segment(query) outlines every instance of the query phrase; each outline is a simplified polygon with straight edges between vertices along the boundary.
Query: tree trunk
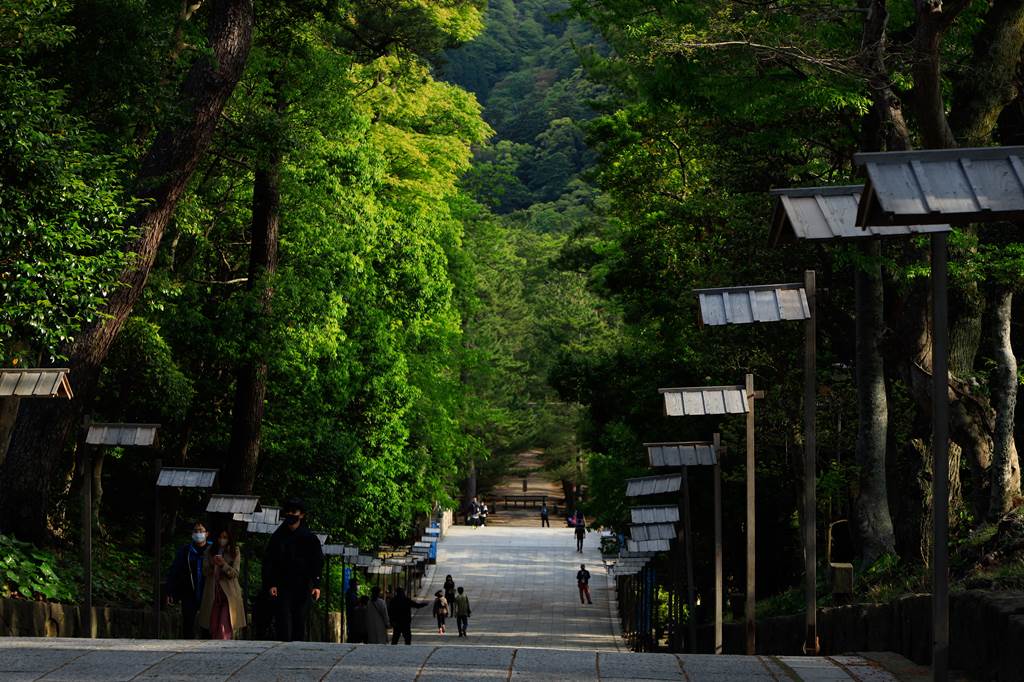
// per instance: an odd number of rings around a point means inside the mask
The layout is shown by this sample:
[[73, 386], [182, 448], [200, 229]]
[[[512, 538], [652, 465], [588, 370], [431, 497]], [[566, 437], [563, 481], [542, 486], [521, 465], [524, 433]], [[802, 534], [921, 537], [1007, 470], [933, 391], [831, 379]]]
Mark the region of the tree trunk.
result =
[[142, 292], [165, 229], [203, 153], [207, 149], [223, 109], [243, 71], [251, 44], [254, 18], [252, 0], [216, 0], [211, 9], [208, 30], [210, 53], [197, 57], [183, 83], [180, 100], [184, 103], [182, 115], [171, 118], [166, 128], [159, 132], [143, 159], [137, 179], [136, 197], [146, 202], [130, 220], [138, 230], [138, 238], [132, 248], [133, 260], [106, 303], [104, 316], [77, 338], [70, 348], [68, 364], [76, 397], [72, 401], [42, 400], [23, 402], [2, 473], [3, 487], [0, 498], [0, 527], [26, 540], [43, 543], [48, 537], [47, 515], [51, 506], [50, 480], [65, 460], [65, 446], [94, 390], [102, 364], [112, 344]]
[[102, 475], [105, 458], [106, 448], [100, 447], [94, 447], [92, 453], [91, 461], [92, 467], [92, 471], [87, 473], [92, 478], [92, 500], [91, 517], [93, 526], [98, 532], [101, 537], [106, 538], [107, 534], [104, 527], [101, 523], [100, 510], [103, 496]]
[[954, 84], [950, 117], [950, 125], [959, 141], [965, 146], [986, 146], [992, 142], [992, 134], [1001, 113], [1018, 95], [1017, 69], [1024, 43], [1024, 0], [1001, 0], [991, 4], [981, 29], [975, 35], [971, 57], [966, 60], [962, 75]]
[[4, 462], [19, 410], [20, 398], [12, 397], [4, 397], [0, 399], [0, 467], [2, 467]]
[[[928, 518], [931, 501], [931, 377], [932, 355], [929, 311], [930, 297], [928, 281], [913, 280], [906, 295], [889, 297], [894, 306], [887, 313], [892, 328], [897, 331], [893, 336], [894, 345], [887, 349], [891, 356], [886, 359], [886, 367], [893, 369], [893, 379], [905, 388], [914, 406], [910, 430], [907, 439], [895, 452], [894, 475], [891, 481], [897, 486], [892, 498], [897, 502], [892, 508], [897, 552], [904, 560], [919, 563], [927, 560], [930, 525]], [[902, 250], [901, 261], [906, 264], [919, 262], [925, 257], [924, 252], [909, 243], [900, 244]]]
[[993, 354], [996, 365], [992, 373], [991, 383], [993, 404], [996, 410], [993, 456], [990, 469], [991, 493], [988, 514], [990, 520], [999, 520], [1011, 507], [1015, 497], [1021, 494], [1021, 473], [1014, 435], [1014, 417], [1016, 409], [1018, 380], [1017, 365], [1011, 342], [1012, 289], [998, 285], [993, 293], [991, 320], [992, 324]]
[[978, 391], [969, 379], [973, 374], [981, 339], [982, 323], [985, 301], [975, 281], [950, 288], [950, 346], [949, 363], [951, 382], [956, 389], [955, 396], [950, 405], [950, 439], [961, 447], [961, 454], [967, 461], [971, 475], [970, 507], [976, 520], [983, 519], [987, 510], [989, 493], [987, 472], [991, 461], [992, 443], [991, 435], [995, 416], [988, 398], [983, 391]]
[[884, 364], [879, 345], [884, 329], [880, 242], [874, 240], [861, 246], [864, 261], [856, 270], [855, 280], [856, 298], [856, 369], [858, 420], [856, 455], [859, 471], [859, 493], [855, 501], [856, 528], [863, 565], [871, 565], [881, 556], [895, 551], [895, 536], [888, 501], [886, 477], [886, 455], [888, 424], [888, 405], [886, 393]]
[[248, 285], [250, 291], [260, 286], [260, 319], [252, 321], [253, 337], [252, 351], [239, 367], [237, 371], [231, 440], [228, 460], [225, 470], [225, 485], [228, 492], [240, 494], [251, 494], [254, 488], [260, 451], [262, 422], [267, 384], [267, 363], [260, 348], [263, 335], [258, 331], [265, 329], [273, 292], [271, 278], [277, 268], [280, 218], [280, 189], [281, 155], [276, 149], [264, 167], [256, 171], [254, 179], [252, 222]]
[[467, 474], [463, 486], [463, 502], [462, 506], [463, 510], [468, 509], [473, 498], [477, 497], [477, 474], [475, 460], [471, 459], [468, 463], [467, 470]]
[[911, 70], [913, 77], [913, 95], [912, 100], [923, 147], [938, 149], [956, 147], [956, 142], [946, 116], [941, 70], [940, 47], [944, 32], [948, 25], [947, 18], [943, 16], [941, 3], [937, 4], [939, 11], [935, 11], [936, 3], [926, 0], [915, 0], [918, 6], [916, 30], [912, 43]]

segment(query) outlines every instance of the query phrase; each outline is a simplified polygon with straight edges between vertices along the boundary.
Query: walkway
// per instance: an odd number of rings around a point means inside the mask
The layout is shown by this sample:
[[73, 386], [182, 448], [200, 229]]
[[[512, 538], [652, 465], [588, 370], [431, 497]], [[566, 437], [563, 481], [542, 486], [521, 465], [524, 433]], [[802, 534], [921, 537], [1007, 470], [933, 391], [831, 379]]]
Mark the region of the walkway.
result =
[[[599, 542], [597, 533], [587, 534], [583, 555], [576, 552], [573, 531], [553, 519], [551, 528], [539, 528], [539, 516], [535, 527], [482, 527], [452, 526], [439, 544], [437, 561], [430, 584], [419, 597], [425, 600], [442, 587], [446, 574], [452, 574], [457, 585], [465, 586], [472, 608], [468, 638], [457, 638], [454, 618], [450, 619], [448, 635], [439, 636], [428, 607], [417, 612], [413, 622], [413, 642], [431, 644], [444, 642], [470, 645], [526, 647], [616, 651], [620, 645], [609, 603], [612, 593], [599, 551]], [[580, 563], [585, 563], [591, 574], [592, 605], [580, 605], [575, 578]]]
[[897, 679], [872, 661], [859, 657], [803, 658], [685, 656], [497, 647], [430, 646], [390, 647], [367, 645], [178, 640], [167, 641], [0, 638], [0, 678], [6, 682], [55, 681], [73, 682], [151, 680], [190, 682], [218, 682], [229, 680], [252, 682], [301, 682], [319, 680], [327, 682], [496, 681], [581, 682], [596, 680], [673, 680], [693, 682], [789, 682], [804, 680], [811, 682], [893, 682]]

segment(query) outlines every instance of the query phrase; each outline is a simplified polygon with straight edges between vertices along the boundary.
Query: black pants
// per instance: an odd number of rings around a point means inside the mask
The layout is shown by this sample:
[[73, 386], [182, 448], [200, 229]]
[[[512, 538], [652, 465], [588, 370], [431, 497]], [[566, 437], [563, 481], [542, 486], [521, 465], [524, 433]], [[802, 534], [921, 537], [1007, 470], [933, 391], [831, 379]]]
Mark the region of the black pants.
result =
[[468, 616], [457, 616], [457, 625], [459, 634], [465, 636], [467, 631], [468, 623]]
[[401, 636], [404, 640], [405, 645], [411, 645], [411, 623], [400, 624], [394, 624], [393, 634], [391, 642], [392, 645], [397, 645], [400, 637]]
[[549, 519], [547, 515], [542, 515], [541, 518], [541, 523], [542, 527], [550, 527]]
[[193, 599], [183, 599], [181, 602], [183, 639], [194, 639], [196, 630], [196, 618], [199, 608], [199, 604]]
[[577, 549], [578, 553], [583, 551], [584, 537], [586, 536], [577, 535], [576, 538], [577, 545]]
[[275, 625], [278, 641], [305, 641], [307, 620], [308, 614], [312, 604], [311, 594], [304, 590], [296, 590], [288, 592], [281, 591], [276, 599], [275, 620]]

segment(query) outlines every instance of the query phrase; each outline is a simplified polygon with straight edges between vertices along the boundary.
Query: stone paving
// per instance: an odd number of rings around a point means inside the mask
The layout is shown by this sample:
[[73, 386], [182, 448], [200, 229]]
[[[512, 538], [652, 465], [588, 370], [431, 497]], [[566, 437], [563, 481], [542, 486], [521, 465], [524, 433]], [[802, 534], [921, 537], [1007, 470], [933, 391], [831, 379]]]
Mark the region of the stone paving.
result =
[[[452, 527], [439, 547], [439, 560], [424, 593], [432, 596], [449, 572], [468, 591], [473, 609], [468, 639], [457, 638], [453, 618], [448, 635], [439, 636], [427, 607], [414, 618], [413, 646], [257, 642], [249, 641], [36, 639], [0, 637], [0, 682], [46, 681], [149, 680], [193, 682], [249, 681], [253, 682], [356, 681], [493, 681], [677, 680], [689, 682], [724, 682], [733, 681], [884, 682], [926, 678], [903, 673], [897, 678], [876, 662], [897, 656], [761, 657], [655, 654], [623, 652], [613, 612], [614, 595], [599, 556], [597, 534], [588, 535], [583, 555], [576, 553], [573, 532], [563, 526], [548, 529], [504, 526], [475, 529], [466, 527]], [[592, 573], [593, 605], [580, 605], [574, 575], [581, 560]], [[900, 669], [887, 660], [888, 669]]]
[[809, 682], [893, 682], [897, 679], [872, 660], [857, 656], [819, 658], [644, 654], [503, 647], [460, 646], [456, 644], [399, 646], [231, 641], [223, 642], [188, 640], [100, 640], [0, 638], [0, 679], [6, 682], [51, 681], [73, 682], [151, 680], [190, 682], [219, 682], [229, 680], [253, 682], [302, 682], [316, 680], [335, 682], [475, 681], [488, 682], [517, 680], [542, 682], [606, 680], [714, 682], [790, 682], [802, 680]]
[[[558, 526], [555, 518], [550, 528], [539, 528], [539, 515], [536, 527], [482, 527], [452, 526], [438, 547], [438, 560], [428, 585], [419, 597], [423, 601], [432, 601], [434, 593], [442, 587], [446, 574], [452, 574], [456, 584], [465, 587], [472, 609], [468, 638], [458, 639], [454, 618], [448, 618], [448, 634], [440, 637], [428, 606], [415, 612], [413, 623], [413, 643], [435, 644], [444, 642], [468, 645], [505, 646], [616, 651], [620, 645], [615, 619], [610, 609], [610, 597], [614, 597], [599, 551], [599, 535], [590, 532], [585, 541], [583, 554], [576, 553], [573, 529]], [[575, 579], [580, 563], [584, 563], [591, 574], [592, 605], [581, 605]]]

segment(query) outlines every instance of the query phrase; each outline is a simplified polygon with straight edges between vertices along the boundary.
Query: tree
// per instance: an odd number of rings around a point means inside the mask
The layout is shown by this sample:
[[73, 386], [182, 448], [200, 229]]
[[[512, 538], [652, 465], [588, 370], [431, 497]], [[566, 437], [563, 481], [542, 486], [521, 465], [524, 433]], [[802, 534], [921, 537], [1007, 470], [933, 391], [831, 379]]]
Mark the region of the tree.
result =
[[23, 403], [3, 467], [4, 486], [0, 500], [0, 525], [21, 537], [39, 542], [46, 539], [51, 479], [62, 461], [65, 443], [81, 417], [83, 404], [90, 398], [99, 376], [100, 367], [123, 324], [142, 293], [164, 231], [187, 184], [212, 137], [221, 113], [243, 70], [251, 42], [253, 15], [251, 0], [216, 0], [210, 7], [208, 21], [208, 46], [212, 54], [197, 55], [179, 91], [184, 106], [181, 118], [173, 117], [156, 135], [142, 159], [134, 184], [134, 196], [140, 204], [127, 223], [137, 233], [126, 253], [131, 259], [103, 308], [103, 314], [71, 341], [66, 352], [76, 397], [67, 404], [55, 401]]

